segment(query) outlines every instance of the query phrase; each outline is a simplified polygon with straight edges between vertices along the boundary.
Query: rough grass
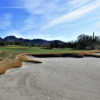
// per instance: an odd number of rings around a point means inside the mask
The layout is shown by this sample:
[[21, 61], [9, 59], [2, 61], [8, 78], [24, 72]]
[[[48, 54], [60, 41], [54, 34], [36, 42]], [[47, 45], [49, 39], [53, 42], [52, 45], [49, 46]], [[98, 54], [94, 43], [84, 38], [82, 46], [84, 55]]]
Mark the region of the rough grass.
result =
[[70, 53], [74, 51], [73, 49], [69, 48], [59, 49], [61, 48], [55, 49], [50, 50], [52, 49], [50, 49], [46, 50], [48, 49], [44, 49], [37, 47], [26, 47], [16, 46], [12, 47], [14, 46], [10, 47], [12, 46], [7, 46], [5, 47], [0, 47], [0, 50], [4, 52], [5, 53], [0, 54], [0, 57], [4, 58], [8, 58], [6, 57], [11, 58], [15, 58], [16, 56], [16, 55], [24, 53], [28, 53], [37, 54], [45, 54], [58, 53]]
[[85, 50], [75, 50], [71, 48], [61, 48], [49, 49], [45, 49], [38, 47], [29, 47], [15, 46], [6, 46], [4, 47], [0, 47], [0, 51], [3, 51], [5, 53], [0, 54], [0, 57], [5, 58], [9, 57], [10, 58], [15, 58], [16, 55], [24, 53], [40, 54], [49, 54], [56, 53], [54, 54], [67, 53], [73, 53], [77, 51], [87, 51]]

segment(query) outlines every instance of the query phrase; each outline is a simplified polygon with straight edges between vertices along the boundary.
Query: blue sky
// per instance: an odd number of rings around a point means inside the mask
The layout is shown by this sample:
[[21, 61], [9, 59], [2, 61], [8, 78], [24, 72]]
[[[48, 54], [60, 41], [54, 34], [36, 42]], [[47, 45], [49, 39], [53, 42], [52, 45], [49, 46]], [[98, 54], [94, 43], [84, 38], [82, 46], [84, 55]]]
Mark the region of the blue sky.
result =
[[31, 39], [36, 38], [40, 38], [52, 40], [57, 39], [67, 41], [75, 40], [78, 35], [83, 33], [91, 35], [94, 31], [96, 35], [100, 35], [100, 0], [0, 0], [0, 36], [4, 37], [10, 35], [14, 35], [18, 37], [30, 38]]

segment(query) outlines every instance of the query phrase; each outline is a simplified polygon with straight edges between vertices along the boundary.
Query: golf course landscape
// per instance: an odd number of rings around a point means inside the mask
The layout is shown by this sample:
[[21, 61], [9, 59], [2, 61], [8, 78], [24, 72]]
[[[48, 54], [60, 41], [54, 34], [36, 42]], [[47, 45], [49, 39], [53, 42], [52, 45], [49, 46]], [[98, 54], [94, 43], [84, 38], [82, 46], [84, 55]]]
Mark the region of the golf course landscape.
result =
[[99, 86], [100, 80], [100, 50], [77, 50], [69, 48], [59, 48], [47, 49], [39, 47], [33, 47], [13, 46], [6, 46], [0, 48], [1, 53], [0, 55], [1, 59], [0, 64], [0, 74], [0, 99], [3, 100], [13, 100], [14, 97], [15, 99], [16, 100], [85, 100], [99, 100], [100, 98], [100, 90]]
[[0, 64], [0, 74], [7, 72], [5, 71], [11, 68], [18, 67], [20, 67], [21, 66], [23, 62], [28, 62], [39, 63], [43, 63], [40, 61], [35, 59], [31, 59], [27, 56], [30, 55], [37, 57], [76, 57], [81, 58], [85, 56], [100, 57], [100, 55], [95, 54], [100, 52], [99, 50], [77, 50], [70, 48], [60, 48], [46, 49], [42, 47], [36, 47], [20, 46], [3, 46], [5, 47], [0, 47], [0, 61], [1, 59]]
[[100, 100], [100, 0], [0, 0], [0, 100]]

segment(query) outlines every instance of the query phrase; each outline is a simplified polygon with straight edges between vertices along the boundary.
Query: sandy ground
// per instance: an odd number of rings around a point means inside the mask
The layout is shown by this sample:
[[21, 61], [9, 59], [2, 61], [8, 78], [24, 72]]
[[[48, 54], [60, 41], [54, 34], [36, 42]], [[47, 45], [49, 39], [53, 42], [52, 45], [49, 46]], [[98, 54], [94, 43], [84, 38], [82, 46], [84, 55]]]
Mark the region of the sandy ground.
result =
[[100, 100], [100, 58], [42, 58], [39, 60], [41, 60], [45, 63], [39, 64], [25, 63], [24, 62], [23, 67], [9, 70], [6, 74], [0, 76], [0, 100]]

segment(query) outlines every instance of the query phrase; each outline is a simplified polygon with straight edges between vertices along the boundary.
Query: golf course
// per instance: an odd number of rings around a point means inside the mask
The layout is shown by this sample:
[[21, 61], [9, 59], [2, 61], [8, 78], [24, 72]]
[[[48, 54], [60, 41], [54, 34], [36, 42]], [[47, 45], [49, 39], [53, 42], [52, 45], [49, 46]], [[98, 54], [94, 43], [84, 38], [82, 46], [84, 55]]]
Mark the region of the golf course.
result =
[[96, 54], [100, 52], [99, 50], [77, 50], [70, 48], [59, 48], [47, 49], [43, 47], [36, 47], [20, 46], [3, 46], [1, 47], [0, 48], [0, 61], [1, 59], [0, 64], [0, 74], [2, 74], [6, 72], [6, 70], [10, 69], [11, 68], [21, 67], [22, 63], [25, 62], [41, 63], [43, 63], [39, 60], [34, 59], [36, 58], [32, 59], [29, 59], [31, 58], [27, 56], [31, 55], [35, 57], [43, 57], [41, 58], [48, 57], [73, 57], [78, 58], [76, 57], [81, 58], [86, 56], [93, 57], [98, 57], [99, 59], [100, 55]]

